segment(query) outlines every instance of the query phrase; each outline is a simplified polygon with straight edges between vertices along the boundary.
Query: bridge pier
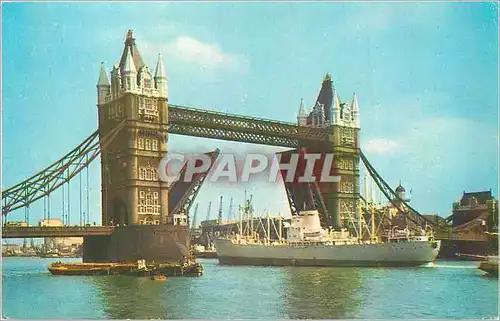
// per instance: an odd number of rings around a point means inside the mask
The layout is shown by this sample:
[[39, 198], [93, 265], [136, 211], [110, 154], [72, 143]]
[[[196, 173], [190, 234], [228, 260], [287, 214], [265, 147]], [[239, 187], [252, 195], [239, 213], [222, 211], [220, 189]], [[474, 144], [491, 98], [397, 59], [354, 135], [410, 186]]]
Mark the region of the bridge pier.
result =
[[483, 255], [483, 256], [490, 255], [493, 253], [498, 253], [498, 240], [478, 241], [452, 240], [446, 239], [448, 240], [441, 240], [441, 247], [439, 255], [439, 258], [444, 258], [451, 259], [456, 258], [456, 254], [460, 253], [460, 254]]
[[184, 256], [189, 257], [189, 246], [190, 242], [188, 228], [183, 226], [169, 225], [131, 225], [133, 226], [117, 227], [111, 235], [103, 236], [85, 236], [83, 247], [83, 262], [135, 262], [140, 259], [145, 259], [146, 261], [165, 262], [171, 262], [180, 260]]

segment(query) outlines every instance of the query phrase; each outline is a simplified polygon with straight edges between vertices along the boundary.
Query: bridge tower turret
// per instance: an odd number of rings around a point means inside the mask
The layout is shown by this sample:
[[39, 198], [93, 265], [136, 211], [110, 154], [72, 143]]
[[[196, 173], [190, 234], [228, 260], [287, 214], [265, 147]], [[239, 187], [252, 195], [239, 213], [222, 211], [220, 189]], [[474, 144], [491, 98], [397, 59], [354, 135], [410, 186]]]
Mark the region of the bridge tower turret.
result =
[[97, 86], [98, 104], [103, 104], [106, 100], [108, 96], [110, 93], [110, 85], [106, 70], [105, 69], [104, 62], [101, 62], [100, 73], [98, 81]]
[[353, 94], [352, 107], [352, 111], [353, 127], [359, 129], [360, 127], [360, 116], [359, 107], [357, 99], [356, 93]]
[[300, 126], [306, 126], [307, 124], [307, 114], [304, 107], [304, 102], [302, 97], [300, 102], [299, 109], [297, 117], [297, 124]]
[[167, 76], [166, 74], [161, 53], [159, 53], [157, 62], [156, 67], [154, 79], [155, 83], [155, 88], [158, 90], [160, 97], [169, 99], [168, 98]]
[[330, 123], [333, 125], [339, 125], [341, 121], [341, 107], [336, 88], [333, 88], [333, 98], [332, 105], [331, 118]]

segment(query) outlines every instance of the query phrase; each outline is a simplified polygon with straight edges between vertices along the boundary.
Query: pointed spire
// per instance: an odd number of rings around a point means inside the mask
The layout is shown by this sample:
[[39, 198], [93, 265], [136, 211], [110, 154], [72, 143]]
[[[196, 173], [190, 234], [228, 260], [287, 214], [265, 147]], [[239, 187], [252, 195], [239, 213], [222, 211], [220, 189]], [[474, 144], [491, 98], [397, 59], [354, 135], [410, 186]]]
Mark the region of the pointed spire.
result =
[[298, 113], [298, 117], [307, 117], [306, 111], [305, 111], [303, 98], [301, 98], [301, 100]]
[[155, 88], [159, 91], [160, 97], [168, 98], [167, 80], [167, 76], [165, 70], [161, 53], [158, 54], [158, 59], [154, 76]]
[[359, 105], [357, 99], [356, 93], [353, 94], [352, 107], [351, 105], [353, 123], [353, 127], [358, 128], [360, 128], [360, 116]]
[[123, 74], [130, 73], [137, 73], [137, 70], [133, 59], [130, 51], [128, 47], [126, 47], [125, 58], [124, 63], [122, 67], [122, 72]]
[[307, 114], [305, 110], [304, 105], [303, 98], [301, 98], [301, 100], [298, 113], [297, 116], [297, 121], [298, 125], [303, 126], [305, 126], [307, 123]]
[[124, 44], [124, 48], [122, 54], [119, 65], [121, 70], [123, 70], [126, 58], [126, 51], [129, 50], [132, 57], [133, 58], [136, 69], [139, 70], [145, 65], [137, 47], [135, 42], [135, 38], [133, 36], [133, 31], [129, 29], [127, 32], [126, 37]]
[[331, 120], [332, 124], [337, 125], [335, 124], [340, 124], [341, 120], [341, 107], [340, 100], [339, 100], [336, 88], [334, 86], [333, 91], [333, 98], [331, 110]]
[[353, 93], [353, 97], [351, 107], [353, 112], [358, 111], [359, 113], [359, 109], [356, 93]]
[[104, 62], [101, 62], [99, 79], [98, 80], [97, 86], [100, 87], [109, 87], [110, 85], [106, 70], [105, 69]]
[[102, 104], [106, 102], [106, 99], [110, 92], [110, 85], [108, 77], [104, 66], [104, 62], [101, 62], [99, 80], [98, 78], [97, 89], [97, 98], [98, 104]]
[[155, 74], [154, 78], [167, 78], [161, 53], [159, 53], [156, 67]]

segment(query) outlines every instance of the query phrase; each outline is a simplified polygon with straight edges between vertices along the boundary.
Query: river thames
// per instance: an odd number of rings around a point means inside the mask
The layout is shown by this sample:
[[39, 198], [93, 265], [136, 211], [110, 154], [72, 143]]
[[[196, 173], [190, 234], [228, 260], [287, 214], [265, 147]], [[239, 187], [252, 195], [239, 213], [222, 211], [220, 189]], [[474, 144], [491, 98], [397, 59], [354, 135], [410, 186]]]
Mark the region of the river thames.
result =
[[[164, 282], [130, 276], [52, 276], [47, 269], [48, 264], [61, 259], [21, 258], [3, 258], [2, 276], [3, 294], [3, 317], [14, 318], [117, 318], [121, 319], [194, 318], [260, 318], [279, 319], [312, 318], [317, 319], [336, 318], [498, 318], [498, 283], [496, 279], [486, 278], [477, 268], [477, 262], [439, 261], [427, 266], [415, 268], [329, 268], [277, 267], [235, 267], [218, 265], [218, 260], [199, 260], [204, 266], [204, 275], [197, 278], [173, 277]], [[82, 261], [78, 259], [65, 259], [64, 261]]]

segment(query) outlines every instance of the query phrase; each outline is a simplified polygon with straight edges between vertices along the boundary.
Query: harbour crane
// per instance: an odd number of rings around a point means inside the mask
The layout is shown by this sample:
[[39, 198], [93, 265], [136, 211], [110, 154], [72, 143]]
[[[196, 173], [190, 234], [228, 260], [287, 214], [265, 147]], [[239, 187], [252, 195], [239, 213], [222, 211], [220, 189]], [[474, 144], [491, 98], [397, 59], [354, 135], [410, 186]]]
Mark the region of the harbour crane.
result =
[[211, 220], [210, 219], [211, 205], [211, 200], [208, 205], [206, 220], [207, 221]]
[[198, 209], [199, 204], [197, 203], [196, 203], [193, 216], [193, 220], [191, 225], [191, 229], [195, 229], [197, 227], [196, 223], [197, 219], [197, 215]]

